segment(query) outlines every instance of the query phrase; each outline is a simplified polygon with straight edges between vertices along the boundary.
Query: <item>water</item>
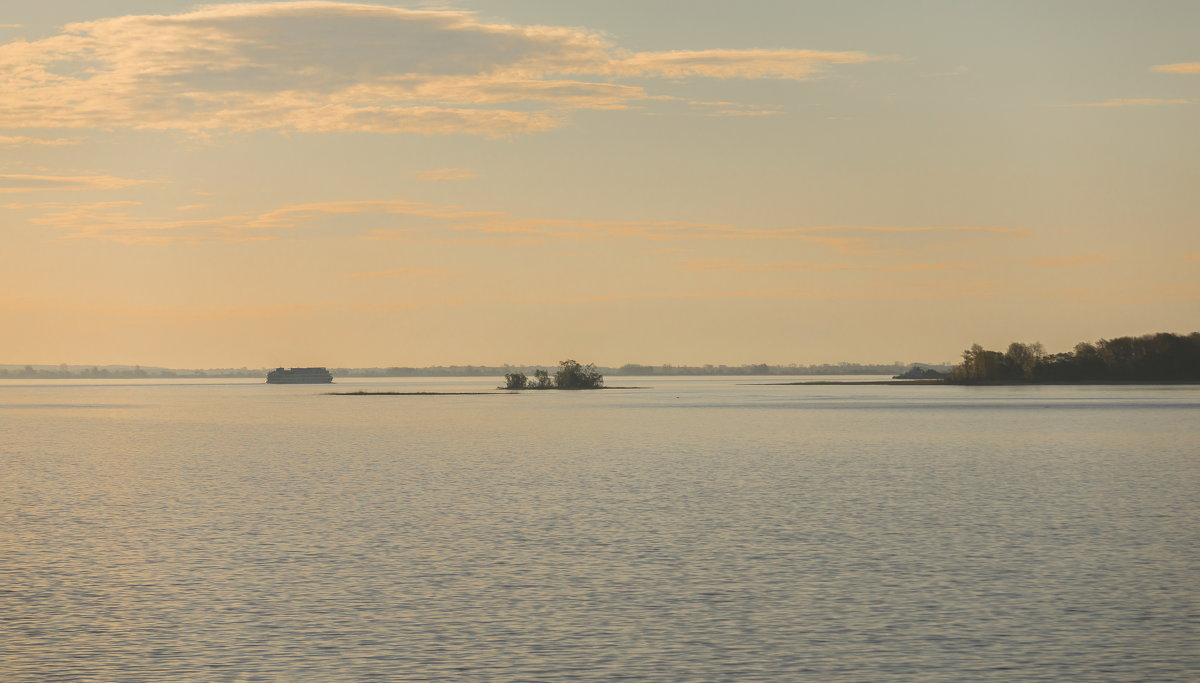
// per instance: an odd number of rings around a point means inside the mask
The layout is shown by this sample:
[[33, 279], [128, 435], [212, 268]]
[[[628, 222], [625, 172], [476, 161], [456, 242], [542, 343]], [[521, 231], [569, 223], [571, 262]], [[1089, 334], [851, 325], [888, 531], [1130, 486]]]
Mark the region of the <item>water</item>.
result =
[[[1200, 387], [744, 386], [744, 378], [609, 378], [609, 383], [647, 389], [459, 396], [326, 396], [327, 387], [231, 382], [0, 382], [0, 681], [567, 681], [571, 680], [770, 681], [1182, 681], [1200, 675], [1197, 637]], [[491, 379], [340, 380], [340, 389], [488, 391]]]

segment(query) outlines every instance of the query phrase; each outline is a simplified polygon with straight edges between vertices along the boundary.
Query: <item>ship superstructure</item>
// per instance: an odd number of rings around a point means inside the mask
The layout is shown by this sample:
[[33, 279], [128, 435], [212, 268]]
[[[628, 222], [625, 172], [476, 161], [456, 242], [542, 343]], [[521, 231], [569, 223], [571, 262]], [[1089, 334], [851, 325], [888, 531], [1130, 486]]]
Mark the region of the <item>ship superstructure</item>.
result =
[[288, 383], [306, 384], [313, 383], [331, 383], [333, 378], [330, 372], [324, 367], [290, 368], [286, 369], [281, 367], [268, 372], [266, 382], [279, 384]]

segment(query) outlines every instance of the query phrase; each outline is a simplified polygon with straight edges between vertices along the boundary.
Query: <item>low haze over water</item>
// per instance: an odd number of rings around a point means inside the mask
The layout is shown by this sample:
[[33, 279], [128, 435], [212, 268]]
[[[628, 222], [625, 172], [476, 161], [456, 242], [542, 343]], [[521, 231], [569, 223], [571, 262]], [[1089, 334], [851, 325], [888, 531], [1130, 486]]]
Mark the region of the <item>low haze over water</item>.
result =
[[749, 378], [610, 378], [610, 383], [646, 388], [467, 396], [328, 396], [330, 390], [489, 391], [499, 379], [341, 380], [326, 386], [270, 386], [256, 382], [0, 382], [1, 679], [6, 681], [359, 680], [1181, 681], [1200, 675], [1196, 644], [1200, 386], [751, 386]]

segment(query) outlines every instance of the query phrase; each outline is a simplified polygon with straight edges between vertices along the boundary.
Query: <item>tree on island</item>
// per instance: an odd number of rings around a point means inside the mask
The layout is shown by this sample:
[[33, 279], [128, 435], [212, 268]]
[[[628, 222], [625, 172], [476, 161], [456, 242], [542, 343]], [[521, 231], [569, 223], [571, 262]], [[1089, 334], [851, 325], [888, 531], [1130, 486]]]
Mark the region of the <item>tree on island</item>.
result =
[[593, 364], [582, 365], [573, 360], [560, 361], [560, 368], [552, 378], [547, 371], [542, 369], [535, 370], [533, 381], [522, 373], [511, 373], [504, 375], [506, 383], [505, 389], [513, 390], [532, 389], [556, 389], [569, 390], [598, 389], [603, 388], [603, 377]]
[[560, 369], [555, 375], [555, 388], [571, 390], [578, 389], [597, 389], [603, 387], [603, 377], [593, 364], [582, 365], [573, 360], [560, 361]]
[[1077, 344], [1072, 352], [1046, 354], [1040, 343], [1028, 344], [1012, 343], [1004, 353], [987, 350], [977, 344], [963, 352], [963, 362], [953, 368], [949, 382], [962, 384], [1027, 382], [1036, 383], [1077, 382], [1200, 381], [1200, 333], [1185, 335], [1159, 333], [1137, 337], [1124, 337]]

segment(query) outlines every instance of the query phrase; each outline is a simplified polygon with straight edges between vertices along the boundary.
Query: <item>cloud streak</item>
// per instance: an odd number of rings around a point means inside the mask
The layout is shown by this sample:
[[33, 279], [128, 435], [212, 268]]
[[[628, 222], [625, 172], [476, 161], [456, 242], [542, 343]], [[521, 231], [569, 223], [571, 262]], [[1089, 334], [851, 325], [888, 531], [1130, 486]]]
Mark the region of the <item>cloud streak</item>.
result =
[[230, 218], [186, 219], [162, 219], [144, 218], [134, 215], [133, 210], [143, 204], [135, 201], [113, 201], [81, 204], [60, 207], [29, 221], [34, 224], [49, 226], [63, 231], [66, 237], [72, 239], [89, 238], [126, 244], [155, 244], [194, 243], [216, 234], [229, 222]]
[[394, 217], [398, 225], [348, 233], [343, 219], [338, 221], [337, 233], [375, 241], [437, 244], [464, 243], [516, 246], [556, 242], [585, 242], [625, 240], [671, 244], [692, 241], [797, 241], [818, 245], [840, 254], [877, 254], [937, 246], [979, 239], [1019, 239], [1031, 236], [1033, 231], [1017, 228], [969, 226], [813, 226], [769, 229], [678, 221], [657, 222], [521, 219], [499, 211], [481, 211], [402, 200], [348, 200], [292, 204], [263, 212], [192, 218], [141, 216], [140, 202], [120, 201], [49, 206], [48, 211], [30, 222], [61, 230], [67, 238], [101, 239], [131, 244], [275, 239], [297, 229], [328, 231], [331, 218], [355, 216]]
[[478, 173], [468, 168], [442, 168], [416, 172], [412, 174], [415, 179], [434, 182], [445, 181], [452, 181], [472, 179], [478, 177]]
[[56, 147], [77, 144], [77, 141], [64, 138], [51, 139], [30, 137], [26, 136], [0, 136], [0, 146], [41, 146]]
[[1176, 63], [1152, 66], [1151, 70], [1157, 72], [1177, 74], [1200, 74], [1200, 62], [1186, 62], [1182, 63]]
[[1112, 99], [1101, 102], [1064, 105], [1057, 105], [1064, 107], [1147, 107], [1173, 105], [1179, 105], [1192, 104], [1192, 100], [1180, 99], [1140, 98], [1124, 98], [1122, 99]]
[[1082, 265], [1108, 263], [1114, 261], [1114, 257], [1101, 254], [1081, 254], [1067, 257], [1029, 258], [1016, 259], [1017, 261], [1040, 267], [1069, 267]]
[[458, 274], [458, 271], [412, 267], [405, 267], [379, 271], [357, 272], [348, 276], [355, 279], [369, 279], [392, 278], [412, 279], [433, 276]]
[[717, 117], [742, 117], [753, 116], [757, 117], [778, 115], [784, 112], [780, 110], [774, 109], [743, 108], [745, 109], [722, 109], [714, 111], [707, 115]]
[[504, 219], [456, 226], [456, 230], [494, 236], [517, 236], [527, 241], [612, 239], [619, 238], [635, 238], [649, 241], [694, 240], [720, 241], [725, 240], [801, 240], [829, 247], [840, 253], [879, 253], [886, 250], [873, 247], [873, 239], [882, 236], [917, 235], [943, 236], [947, 235], [968, 236], [1026, 237], [1032, 235], [1030, 230], [998, 227], [947, 226], [900, 227], [896, 226], [815, 226], [771, 229], [751, 228], [730, 225], [683, 222], [629, 222], [529, 220]]
[[942, 262], [886, 265], [843, 263], [791, 262], [750, 263], [740, 259], [730, 258], [708, 258], [706, 259], [689, 259], [680, 263], [676, 268], [681, 270], [713, 272], [811, 272], [863, 271], [876, 272], [925, 272], [959, 270], [973, 270], [979, 267], [971, 264]]
[[63, 176], [16, 174], [0, 174], [0, 193], [12, 193], [54, 191], [108, 190], [122, 189], [154, 181], [129, 179], [105, 175], [79, 176]]
[[[138, 216], [142, 203], [135, 201], [115, 201], [51, 206], [51, 210], [29, 222], [58, 229], [69, 239], [97, 239], [127, 244], [155, 244], [257, 241], [275, 239], [283, 232], [320, 223], [328, 218], [356, 215], [397, 216], [429, 219], [440, 226], [453, 221], [493, 219], [504, 215], [492, 212], [477, 212], [437, 207], [429, 204], [398, 200], [349, 200], [295, 204], [259, 213], [245, 213], [199, 218], [173, 218]], [[200, 208], [201, 204], [185, 208]]]
[[608, 68], [611, 73], [642, 76], [660, 76], [670, 78], [704, 77], [725, 79], [734, 78], [765, 78], [807, 80], [826, 70], [832, 65], [864, 63], [884, 59], [861, 52], [837, 52], [789, 49], [766, 50], [758, 49], [743, 50], [712, 49], [638, 53], [612, 63]]
[[738, 78], [811, 79], [832, 68], [880, 59], [859, 51], [767, 50], [705, 50], [637, 53], [620, 49], [599, 33], [579, 28], [485, 23], [468, 11], [412, 10], [377, 5], [310, 1], [212, 5], [175, 15], [134, 15], [68, 24], [60, 34], [34, 41], [16, 40], [0, 46], [0, 127], [123, 128], [184, 131], [194, 135], [270, 129], [320, 133], [333, 131], [451, 133], [503, 136], [553, 129], [564, 124], [573, 110], [622, 109], [657, 96], [638, 86], [615, 82], [623, 78]]

